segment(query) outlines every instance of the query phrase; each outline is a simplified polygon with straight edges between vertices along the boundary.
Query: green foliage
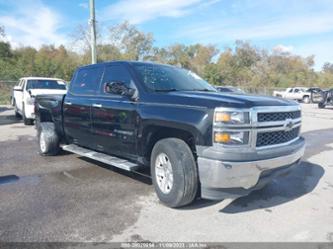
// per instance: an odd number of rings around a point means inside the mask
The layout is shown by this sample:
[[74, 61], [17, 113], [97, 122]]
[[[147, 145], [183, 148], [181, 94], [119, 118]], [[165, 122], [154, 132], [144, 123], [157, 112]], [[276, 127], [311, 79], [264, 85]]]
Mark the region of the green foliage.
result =
[[5, 59], [7, 59], [12, 57], [12, 53], [11, 48], [9, 43], [3, 42], [0, 41], [0, 58]]

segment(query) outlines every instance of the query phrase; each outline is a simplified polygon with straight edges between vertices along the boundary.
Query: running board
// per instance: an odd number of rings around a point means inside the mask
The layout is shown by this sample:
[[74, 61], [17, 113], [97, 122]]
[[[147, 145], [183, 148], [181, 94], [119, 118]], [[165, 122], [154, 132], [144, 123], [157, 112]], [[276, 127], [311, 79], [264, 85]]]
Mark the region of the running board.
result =
[[90, 158], [94, 160], [102, 162], [109, 165], [123, 169], [129, 171], [134, 171], [141, 167], [139, 165], [131, 162], [127, 160], [112, 156], [99, 152], [98, 152], [85, 148], [79, 146], [74, 144], [71, 144], [67, 145], [63, 145], [62, 148], [63, 150], [71, 152], [79, 155], [85, 157]]

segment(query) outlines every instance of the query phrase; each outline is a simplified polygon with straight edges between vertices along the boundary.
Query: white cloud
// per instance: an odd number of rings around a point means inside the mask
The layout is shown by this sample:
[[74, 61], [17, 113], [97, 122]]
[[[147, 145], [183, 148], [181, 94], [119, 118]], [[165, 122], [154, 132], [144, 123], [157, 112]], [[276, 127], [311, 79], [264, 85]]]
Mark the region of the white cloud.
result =
[[214, 20], [209, 22], [192, 25], [188, 27], [182, 28], [178, 35], [180, 37], [190, 37], [198, 41], [205, 42], [217, 42], [232, 41], [238, 39], [253, 40], [258, 39], [262, 40], [269, 39], [292, 37], [304, 35], [313, 35], [333, 31], [333, 15], [330, 13], [320, 15], [296, 16], [285, 18], [281, 18], [273, 20], [263, 20], [258, 23], [246, 23], [245, 20], [232, 19], [220, 20]]
[[198, 7], [203, 7], [208, 6], [219, 1], [216, 0], [209, 0], [207, 1], [201, 0], [141, 0], [122, 0], [105, 8], [102, 12], [102, 20], [127, 20], [134, 24], [144, 23], [143, 22], [155, 19], [159, 17], [180, 17], [190, 13], [193, 8]]
[[57, 12], [46, 6], [40, 1], [34, 1], [28, 0], [24, 1], [20, 0], [16, 0], [15, 2], [11, 2], [10, 4], [14, 11], [9, 12], [8, 15], [4, 15], [0, 16], [0, 23], [5, 26], [7, 38], [15, 48], [19, 45], [39, 47], [43, 44], [53, 44], [58, 45], [66, 43], [66, 38], [58, 31], [62, 26], [61, 22], [63, 19]]
[[280, 45], [276, 45], [275, 48], [274, 46], [272, 50], [275, 52], [280, 53], [291, 53], [293, 51], [294, 47], [292, 46], [287, 46], [282, 44], [278, 44]]

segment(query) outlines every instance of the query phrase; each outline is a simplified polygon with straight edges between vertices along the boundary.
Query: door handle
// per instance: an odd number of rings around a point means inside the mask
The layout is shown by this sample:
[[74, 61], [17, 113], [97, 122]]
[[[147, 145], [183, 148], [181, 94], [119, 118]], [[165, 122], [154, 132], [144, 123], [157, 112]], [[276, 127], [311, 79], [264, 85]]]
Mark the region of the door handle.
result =
[[72, 105], [72, 103], [70, 102], [65, 102], [66, 105]]
[[102, 106], [102, 104], [97, 104], [95, 103], [91, 105], [94, 107], [99, 108], [103, 107]]

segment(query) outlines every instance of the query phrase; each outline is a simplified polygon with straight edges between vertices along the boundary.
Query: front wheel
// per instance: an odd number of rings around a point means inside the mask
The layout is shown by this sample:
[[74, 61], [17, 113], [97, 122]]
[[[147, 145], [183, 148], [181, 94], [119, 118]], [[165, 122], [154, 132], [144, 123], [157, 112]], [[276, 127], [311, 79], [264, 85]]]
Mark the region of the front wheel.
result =
[[25, 108], [23, 103], [22, 113], [22, 117], [23, 119], [24, 125], [33, 125], [33, 119], [30, 119], [26, 117], [25, 112]]
[[56, 132], [54, 124], [50, 122], [46, 122], [42, 123], [38, 123], [38, 134], [39, 152], [41, 155], [52, 156], [57, 155], [60, 149], [59, 144], [59, 138]]
[[21, 115], [19, 114], [15, 99], [13, 101], [15, 116], [17, 118], [21, 118]]
[[188, 145], [183, 140], [176, 138], [167, 138], [161, 140], [156, 143], [152, 151], [151, 158], [151, 174], [155, 190], [161, 202], [170, 207], [180, 207], [188, 204], [192, 202], [196, 196], [198, 187], [198, 176], [196, 162], [192, 152]]

